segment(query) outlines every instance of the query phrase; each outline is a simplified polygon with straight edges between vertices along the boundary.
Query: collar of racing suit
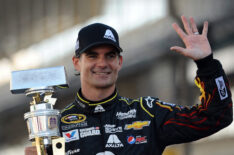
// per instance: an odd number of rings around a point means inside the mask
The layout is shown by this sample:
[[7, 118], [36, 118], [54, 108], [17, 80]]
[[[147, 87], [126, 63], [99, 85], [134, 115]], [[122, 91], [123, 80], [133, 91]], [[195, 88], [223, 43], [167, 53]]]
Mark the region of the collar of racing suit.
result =
[[119, 98], [119, 97], [118, 93], [116, 89], [115, 90], [110, 96], [100, 101], [91, 101], [87, 99], [84, 97], [83, 96], [80, 89], [77, 93], [75, 100], [75, 104], [77, 105], [79, 109], [81, 109], [86, 112], [89, 113], [99, 113], [107, 111], [113, 108], [115, 104], [113, 104], [118, 102], [116, 102]]

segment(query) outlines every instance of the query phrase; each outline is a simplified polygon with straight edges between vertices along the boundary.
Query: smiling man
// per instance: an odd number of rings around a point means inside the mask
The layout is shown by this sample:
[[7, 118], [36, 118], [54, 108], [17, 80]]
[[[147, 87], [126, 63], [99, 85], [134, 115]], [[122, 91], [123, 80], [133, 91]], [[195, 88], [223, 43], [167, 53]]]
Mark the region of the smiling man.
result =
[[[198, 67], [196, 82], [202, 93], [201, 100], [201, 104], [189, 108], [185, 108], [177, 105], [165, 103], [154, 97], [141, 97], [137, 99], [131, 99], [119, 96], [116, 87], [116, 81], [122, 65], [123, 59], [121, 55], [122, 50], [119, 45], [119, 40], [117, 32], [111, 27], [100, 23], [91, 24], [80, 30], [78, 36], [75, 55], [73, 58], [73, 63], [76, 70], [80, 73], [81, 87], [76, 96], [75, 102], [66, 107], [62, 113], [62, 118], [66, 118], [71, 115], [75, 116], [78, 114], [83, 117], [76, 117], [74, 122], [67, 122], [61, 121], [61, 134], [63, 134], [66, 140], [66, 152], [69, 154], [89, 154], [93, 155], [100, 154], [108, 154], [123, 155], [127, 154], [152, 155], [160, 155], [168, 145], [192, 141], [196, 140], [214, 133], [230, 124], [232, 120], [232, 102], [227, 79], [219, 61], [213, 59], [211, 49], [207, 38], [208, 22], [204, 23], [203, 33], [199, 34], [193, 18], [190, 18], [190, 22], [182, 15], [185, 32], [175, 23], [172, 25], [185, 44], [186, 48], [174, 46], [170, 49], [194, 60]], [[65, 135], [72, 132], [77, 136], [70, 137]], [[90, 132], [84, 137], [80, 136], [85, 132]], [[219, 94], [223, 90], [224, 94]], [[77, 153], [69, 153], [73, 151]]]
[[183, 15], [182, 20], [185, 32], [174, 22], [173, 27], [185, 44], [185, 48], [175, 46], [170, 49], [194, 60], [198, 67], [196, 79], [196, 84], [201, 90], [200, 104], [193, 106], [189, 108], [161, 101], [156, 97], [140, 97], [137, 99], [132, 99], [120, 96], [117, 91], [116, 82], [119, 70], [121, 69], [123, 61], [121, 54], [122, 50], [119, 45], [119, 40], [117, 32], [111, 27], [100, 23], [91, 24], [81, 29], [77, 39], [75, 55], [72, 59], [75, 68], [80, 74], [81, 87], [78, 92], [73, 103], [69, 105], [62, 111], [61, 116], [60, 130], [66, 142], [66, 154], [103, 155], [161, 155], [168, 145], [190, 142], [210, 135], [229, 125], [232, 121], [232, 100], [228, 81], [220, 63], [218, 60], [213, 59], [211, 48], [207, 38], [208, 26], [207, 22], [204, 23], [203, 31], [200, 35], [193, 18], [188, 21]]

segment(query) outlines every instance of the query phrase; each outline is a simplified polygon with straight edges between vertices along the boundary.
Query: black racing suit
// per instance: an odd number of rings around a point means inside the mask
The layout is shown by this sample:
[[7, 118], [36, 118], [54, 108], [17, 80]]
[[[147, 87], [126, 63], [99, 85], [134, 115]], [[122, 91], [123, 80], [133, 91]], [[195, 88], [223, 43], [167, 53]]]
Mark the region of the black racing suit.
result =
[[220, 63], [211, 56], [209, 56], [196, 62], [198, 67], [197, 75], [195, 82], [200, 89], [201, 93], [200, 99], [201, 104], [190, 107], [185, 107], [167, 103], [161, 101], [157, 98], [151, 97], [141, 97], [137, 99], [131, 99], [119, 96], [116, 90], [110, 97], [98, 102], [92, 102], [85, 99], [79, 91], [74, 102], [68, 106], [62, 111], [60, 129], [62, 134], [66, 140], [66, 154], [101, 155], [157, 155], [161, 155], [165, 147], [169, 145], [193, 141], [210, 135], [229, 125], [232, 121], [232, 100], [228, 82], [224, 72]]

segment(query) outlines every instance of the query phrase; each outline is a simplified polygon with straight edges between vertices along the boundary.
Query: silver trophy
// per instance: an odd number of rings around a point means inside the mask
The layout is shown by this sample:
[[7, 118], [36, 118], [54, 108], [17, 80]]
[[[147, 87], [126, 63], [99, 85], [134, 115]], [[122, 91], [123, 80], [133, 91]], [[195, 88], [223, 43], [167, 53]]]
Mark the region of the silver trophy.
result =
[[52, 98], [53, 93], [59, 88], [67, 88], [68, 86], [65, 69], [62, 65], [58, 67], [44, 68], [40, 69], [36, 69], [17, 71], [13, 71], [11, 75], [11, 84], [10, 89], [13, 94], [20, 94], [25, 93], [28, 97], [32, 97], [32, 101], [30, 103], [30, 112], [24, 113], [24, 119], [26, 120], [29, 134], [29, 139], [37, 149], [37, 154], [40, 155], [52, 154], [57, 155], [65, 155], [65, 145], [64, 138], [60, 137], [58, 126], [59, 122], [59, 114], [60, 114], [59, 110], [53, 109], [57, 98]]

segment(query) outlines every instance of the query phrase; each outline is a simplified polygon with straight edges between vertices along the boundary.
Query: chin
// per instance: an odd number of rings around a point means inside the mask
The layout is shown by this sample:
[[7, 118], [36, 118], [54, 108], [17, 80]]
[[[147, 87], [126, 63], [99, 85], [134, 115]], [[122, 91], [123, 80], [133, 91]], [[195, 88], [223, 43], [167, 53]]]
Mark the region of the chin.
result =
[[96, 83], [95, 86], [96, 88], [103, 89], [109, 88], [113, 86], [115, 84], [113, 82], [109, 83], [104, 83], [98, 82], [100, 83]]

